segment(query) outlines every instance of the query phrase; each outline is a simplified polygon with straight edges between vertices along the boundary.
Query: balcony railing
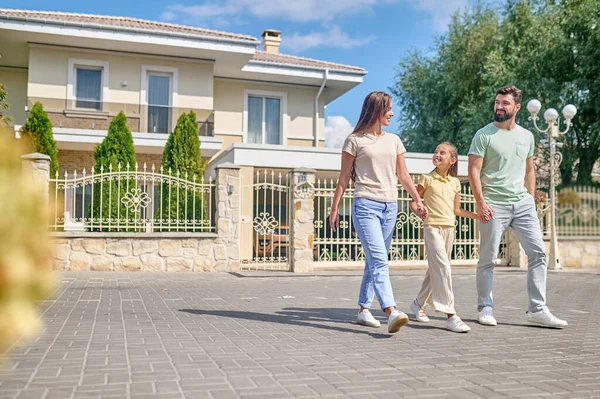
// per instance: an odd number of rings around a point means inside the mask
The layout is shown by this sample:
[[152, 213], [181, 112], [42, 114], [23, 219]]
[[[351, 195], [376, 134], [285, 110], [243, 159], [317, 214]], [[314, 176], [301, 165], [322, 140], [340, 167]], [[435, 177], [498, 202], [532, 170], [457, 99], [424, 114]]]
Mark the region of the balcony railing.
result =
[[123, 111], [127, 117], [127, 125], [132, 132], [167, 134], [173, 131], [180, 115], [191, 110], [195, 111], [199, 132], [199, 136], [210, 137], [214, 135], [213, 110], [199, 109], [192, 109], [185, 107], [177, 107], [128, 103], [102, 102], [86, 99], [73, 100], [42, 98], [28, 98], [28, 111], [32, 108], [35, 102], [40, 102], [47, 112], [54, 127], [91, 130], [108, 130], [111, 121], [119, 112]]

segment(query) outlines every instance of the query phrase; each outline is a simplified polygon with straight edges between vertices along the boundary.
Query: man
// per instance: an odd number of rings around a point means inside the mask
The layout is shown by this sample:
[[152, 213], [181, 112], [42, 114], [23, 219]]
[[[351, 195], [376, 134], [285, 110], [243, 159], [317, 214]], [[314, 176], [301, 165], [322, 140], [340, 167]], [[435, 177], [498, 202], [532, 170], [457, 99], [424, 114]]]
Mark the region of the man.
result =
[[546, 279], [547, 259], [534, 199], [535, 183], [535, 175], [533, 159], [534, 149], [534, 137], [532, 133], [516, 124], [515, 117], [521, 107], [522, 92], [513, 85], [498, 89], [494, 107], [494, 121], [478, 131], [472, 141], [468, 156], [470, 184], [478, 207], [480, 235], [480, 254], [476, 274], [479, 313], [478, 322], [483, 325], [496, 326], [497, 323], [492, 310], [493, 304], [492, 293], [493, 273], [502, 236], [509, 225], [517, 235], [528, 257], [527, 288], [529, 299], [527, 318], [529, 322], [556, 328], [567, 327], [567, 322], [552, 315], [546, 306]]

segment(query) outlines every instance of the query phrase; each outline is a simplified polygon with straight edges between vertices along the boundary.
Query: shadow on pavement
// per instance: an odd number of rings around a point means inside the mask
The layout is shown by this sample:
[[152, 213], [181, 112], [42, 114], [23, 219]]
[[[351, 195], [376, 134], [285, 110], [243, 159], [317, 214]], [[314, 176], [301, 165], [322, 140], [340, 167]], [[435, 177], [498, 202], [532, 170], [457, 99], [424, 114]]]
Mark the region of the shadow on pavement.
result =
[[[243, 320], [260, 321], [270, 323], [276, 323], [296, 326], [317, 328], [334, 331], [368, 335], [377, 339], [386, 339], [390, 338], [394, 335], [387, 333], [387, 328], [385, 323], [378, 329], [357, 325], [354, 321], [356, 318], [356, 310], [352, 309], [332, 308], [306, 308], [293, 307], [286, 308], [273, 314], [244, 311], [222, 310], [184, 309], [179, 309], [179, 311], [198, 315], [205, 315], [230, 318]], [[336, 326], [325, 323], [332, 323], [343, 324], [347, 326]]]

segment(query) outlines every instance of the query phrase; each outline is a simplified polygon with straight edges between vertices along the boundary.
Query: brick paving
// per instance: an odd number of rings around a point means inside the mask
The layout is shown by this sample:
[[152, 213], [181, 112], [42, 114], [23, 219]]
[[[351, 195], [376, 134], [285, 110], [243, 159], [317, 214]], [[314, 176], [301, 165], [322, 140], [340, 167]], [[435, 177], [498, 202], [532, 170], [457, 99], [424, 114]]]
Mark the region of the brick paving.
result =
[[[473, 330], [466, 335], [444, 331], [444, 317], [430, 313], [431, 324], [410, 323], [394, 336], [386, 333], [385, 324], [377, 330], [354, 324], [360, 275], [349, 272], [299, 276], [284, 273], [208, 274], [148, 274], [87, 272], [63, 274], [61, 289], [55, 300], [44, 303], [45, 330], [38, 340], [14, 351], [11, 362], [0, 374], [0, 398], [284, 398], [297, 397], [392, 398], [396, 397], [501, 398], [507, 397], [600, 398], [600, 273], [549, 272], [548, 293], [550, 309], [570, 323], [565, 331], [530, 326], [526, 321], [525, 271], [497, 269], [495, 281], [495, 314], [499, 324], [496, 328], [476, 325], [474, 270], [458, 270], [454, 276], [457, 311]], [[392, 281], [400, 310], [407, 311], [425, 271], [393, 271]], [[382, 311], [373, 312], [384, 323]]]

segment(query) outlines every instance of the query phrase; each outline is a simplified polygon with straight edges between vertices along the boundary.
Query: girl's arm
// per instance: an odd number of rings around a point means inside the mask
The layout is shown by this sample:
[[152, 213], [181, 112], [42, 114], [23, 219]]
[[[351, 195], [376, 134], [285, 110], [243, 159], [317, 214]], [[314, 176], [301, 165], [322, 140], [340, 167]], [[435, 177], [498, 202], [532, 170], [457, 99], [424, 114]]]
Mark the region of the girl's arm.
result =
[[352, 167], [355, 159], [355, 157], [347, 152], [343, 151], [342, 154], [341, 170], [331, 207], [331, 214], [330, 212], [329, 222], [331, 229], [335, 232], [339, 224], [339, 204], [344, 193], [348, 186], [351, 176]]
[[428, 213], [427, 210], [423, 204], [420, 195], [417, 190], [407, 169], [405, 161], [404, 154], [398, 154], [397, 157], [396, 172], [399, 180], [403, 187], [409, 194], [415, 202], [416, 209], [415, 212], [421, 219], [425, 219]]
[[[423, 194], [425, 190], [423, 186], [419, 184], [419, 185], [416, 186], [416, 188], [420, 198], [422, 198]], [[410, 208], [416, 215], [417, 211], [417, 205], [415, 201], [413, 199], [410, 203]]]
[[477, 219], [479, 218], [478, 214], [473, 212], [462, 209], [460, 203], [460, 193], [457, 192], [455, 196], [454, 203], [454, 213], [456, 216], [468, 218]]

